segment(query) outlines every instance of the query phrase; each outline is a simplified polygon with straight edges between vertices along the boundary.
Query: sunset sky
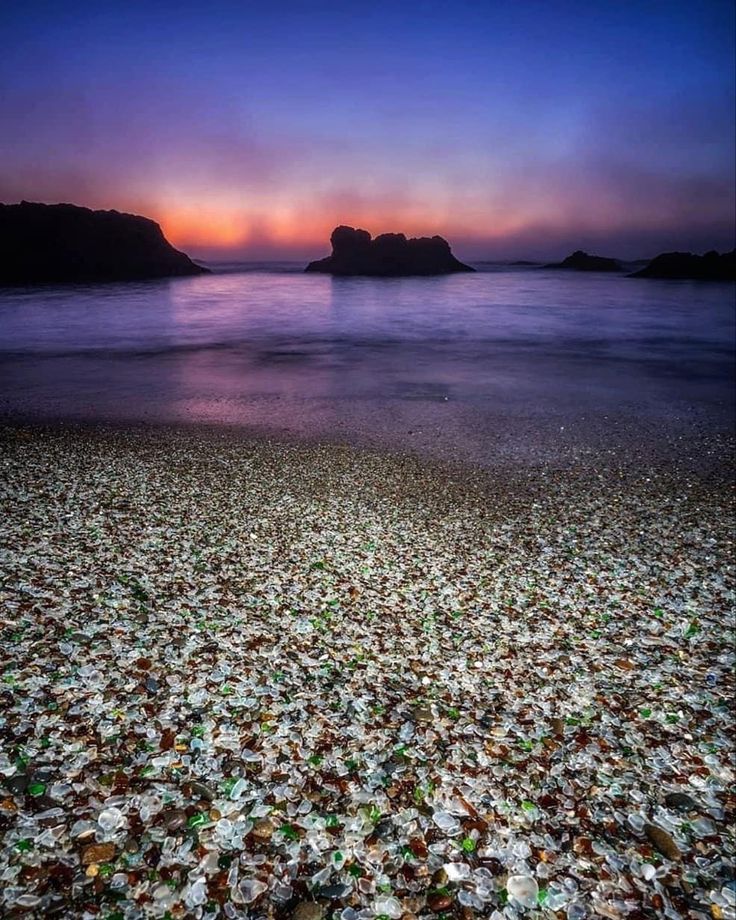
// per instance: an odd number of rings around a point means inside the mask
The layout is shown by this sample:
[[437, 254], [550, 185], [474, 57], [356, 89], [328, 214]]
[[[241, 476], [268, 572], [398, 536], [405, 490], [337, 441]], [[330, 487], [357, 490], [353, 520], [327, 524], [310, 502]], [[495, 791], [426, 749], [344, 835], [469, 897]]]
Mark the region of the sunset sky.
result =
[[4, 4], [0, 17], [0, 201], [62, 201], [141, 213], [159, 220], [171, 241], [198, 257], [305, 258], [326, 253], [330, 229], [340, 222], [362, 226], [374, 233], [390, 230], [447, 236], [459, 255], [474, 258], [553, 258], [580, 247], [620, 257], [649, 256], [666, 249], [731, 248], [734, 244], [734, 15], [732, 1], [678, 2], [396, 2], [135, 2], [29, 2]]

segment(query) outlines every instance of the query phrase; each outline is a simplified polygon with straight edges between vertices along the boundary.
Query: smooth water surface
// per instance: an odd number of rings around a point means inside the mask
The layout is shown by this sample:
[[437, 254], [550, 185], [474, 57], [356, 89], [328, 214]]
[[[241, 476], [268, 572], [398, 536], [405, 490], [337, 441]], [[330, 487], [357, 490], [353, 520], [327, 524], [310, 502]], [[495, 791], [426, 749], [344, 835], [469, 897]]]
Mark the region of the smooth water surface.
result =
[[393, 441], [476, 441], [504, 419], [523, 419], [561, 429], [581, 418], [698, 419], [699, 424], [728, 427], [733, 404], [734, 285], [636, 279], [613, 275], [506, 269], [435, 278], [343, 279], [306, 275], [284, 264], [193, 278], [141, 283], [0, 289], [0, 374], [4, 413], [60, 418], [225, 422], [270, 429], [340, 437], [387, 436]]

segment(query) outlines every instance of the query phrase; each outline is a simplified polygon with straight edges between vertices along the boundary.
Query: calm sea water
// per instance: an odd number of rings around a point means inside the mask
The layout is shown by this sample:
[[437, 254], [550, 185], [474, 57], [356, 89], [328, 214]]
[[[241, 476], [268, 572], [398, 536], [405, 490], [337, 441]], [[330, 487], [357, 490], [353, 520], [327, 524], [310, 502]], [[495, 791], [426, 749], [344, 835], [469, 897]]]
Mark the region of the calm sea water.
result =
[[405, 279], [340, 279], [302, 274], [298, 265], [272, 265], [230, 265], [210, 276], [145, 283], [0, 289], [0, 407], [7, 416], [29, 415], [43, 418], [231, 423], [272, 431], [390, 442], [449, 450], [462, 442], [465, 452], [480, 458], [500, 429], [514, 427], [520, 440], [536, 431], [564, 432], [592, 422], [629, 420], [632, 425], [679, 424], [718, 429], [730, 428], [734, 404], [734, 285], [660, 281], [493, 266], [472, 275]]

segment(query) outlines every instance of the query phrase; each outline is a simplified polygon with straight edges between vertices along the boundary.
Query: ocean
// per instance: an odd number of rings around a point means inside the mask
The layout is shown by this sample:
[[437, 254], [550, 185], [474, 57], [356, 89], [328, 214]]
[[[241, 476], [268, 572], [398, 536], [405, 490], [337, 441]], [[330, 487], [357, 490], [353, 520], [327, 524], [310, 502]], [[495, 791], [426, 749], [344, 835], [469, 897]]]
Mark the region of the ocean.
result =
[[586, 439], [575, 434], [595, 429], [598, 443], [623, 425], [652, 437], [731, 430], [734, 407], [734, 289], [732, 284], [662, 281], [485, 263], [476, 274], [402, 279], [340, 278], [302, 274], [303, 263], [220, 263], [209, 276], [137, 283], [0, 289], [0, 411], [7, 419], [236, 425], [264, 433], [381, 444], [482, 461], [493, 451], [523, 451], [535, 438], [582, 449]]

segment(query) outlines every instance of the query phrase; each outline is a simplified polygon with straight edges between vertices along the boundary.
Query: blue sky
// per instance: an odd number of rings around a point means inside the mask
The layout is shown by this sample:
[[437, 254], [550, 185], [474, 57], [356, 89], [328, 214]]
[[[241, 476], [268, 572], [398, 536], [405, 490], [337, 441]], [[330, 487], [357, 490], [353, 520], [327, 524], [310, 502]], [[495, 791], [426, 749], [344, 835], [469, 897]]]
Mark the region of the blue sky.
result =
[[577, 245], [628, 257], [669, 249], [733, 246], [734, 178], [734, 11], [732, 3], [344, 3], [28, 3], [0, 12], [5, 54], [0, 61], [0, 200], [67, 200], [86, 205], [137, 211], [158, 218], [173, 241], [201, 254], [312, 255], [321, 251], [335, 223], [359, 224], [375, 232], [444, 233], [460, 252], [475, 257], [554, 257]]

